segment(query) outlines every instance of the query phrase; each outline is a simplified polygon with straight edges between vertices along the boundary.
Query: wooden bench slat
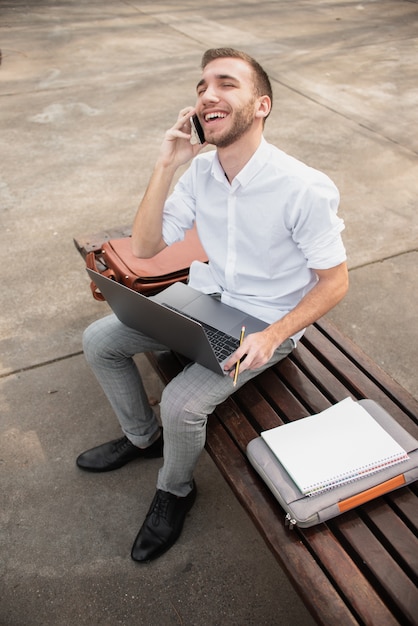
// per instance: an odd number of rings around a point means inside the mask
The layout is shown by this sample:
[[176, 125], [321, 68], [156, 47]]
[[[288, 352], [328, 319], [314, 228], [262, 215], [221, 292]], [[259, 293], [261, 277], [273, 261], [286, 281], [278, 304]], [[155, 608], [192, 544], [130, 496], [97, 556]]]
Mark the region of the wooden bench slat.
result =
[[408, 569], [412, 582], [418, 586], [418, 538], [389, 506], [382, 498], [368, 503], [362, 507], [363, 517], [367, 516], [369, 526], [373, 525], [374, 534], [378, 535], [381, 541], [386, 543], [388, 549], [396, 560], [402, 562], [402, 569]]
[[[312, 386], [322, 390], [322, 393], [333, 403], [339, 402], [350, 395], [353, 399], [358, 399], [352, 392], [351, 388], [348, 389], [346, 384], [337, 377], [335, 371], [331, 369], [310, 350], [308, 343], [300, 342], [297, 349], [291, 356], [292, 360], [298, 368], [304, 372], [309, 372], [309, 377]], [[313, 409], [312, 413], [319, 412], [319, 410]]]
[[[284, 423], [284, 419], [278, 413], [269, 401], [263, 394], [263, 385], [259, 386], [252, 380], [250, 384], [245, 385], [234, 394], [234, 398], [241, 408], [241, 410], [246, 411], [251, 418], [256, 424], [256, 430], [258, 435], [262, 430], [267, 430]], [[288, 396], [286, 407], [282, 402], [283, 412], [286, 416], [286, 410], [292, 409], [297, 412], [304, 409], [298, 405], [297, 400]], [[268, 385], [269, 381], [276, 378], [272, 371], [268, 370], [267, 377], [263, 381]], [[281, 392], [283, 397], [284, 392], [282, 387]]]
[[[417, 407], [415, 413], [396, 400], [395, 394], [389, 392], [390, 387], [385, 387], [391, 382], [396, 387], [393, 380], [388, 377], [384, 377], [377, 366], [373, 367], [373, 362], [368, 363], [369, 369], [364, 371], [343, 352], [338, 345], [329, 342], [325, 334], [319, 330], [319, 326], [315, 325], [309, 328], [303, 339], [304, 343], [318, 358], [333, 373], [350, 388], [357, 399], [362, 398], [372, 398], [383, 406], [395, 419], [415, 437], [418, 437], [418, 403], [406, 393], [402, 394], [404, 400], [409, 398], [409, 405]], [[382, 378], [390, 379], [383, 383]], [[359, 354], [359, 359], [363, 357]]]
[[418, 401], [397, 382], [391, 377], [375, 362], [357, 345], [337, 329], [337, 327], [324, 317], [314, 325], [324, 336], [328, 340], [338, 346], [339, 350], [347, 356], [365, 376], [371, 376], [375, 381], [385, 392], [387, 396], [397, 403], [413, 422], [418, 423]]
[[[369, 624], [389, 625], [398, 623], [393, 614], [376, 594], [373, 587], [351, 558], [350, 558], [325, 523], [304, 531], [311, 547], [320, 561], [332, 575], [340, 590], [341, 594], [349, 600], [355, 612], [361, 617], [359, 621]], [[327, 544], [326, 549], [323, 548], [325, 539]]]
[[[392, 401], [372, 378], [363, 374], [352, 361], [347, 358], [345, 354], [340, 351], [338, 347], [329, 343], [322, 333], [318, 332], [317, 329], [313, 329], [308, 336], [314, 338], [314, 344], [307, 338], [305, 343], [326, 369], [330, 371], [351, 390], [351, 394], [357, 399], [370, 397], [377, 401], [397, 419], [402, 420], [410, 426], [409, 420], [405, 420], [402, 410]], [[317, 370], [313, 369], [315, 376]]]
[[121, 226], [98, 232], [90, 235], [83, 235], [73, 239], [76, 248], [83, 258], [85, 259], [89, 252], [95, 252], [100, 249], [103, 243], [111, 239], [122, 238], [130, 236], [132, 232], [132, 225], [127, 225], [125, 226]]
[[248, 442], [255, 438], [258, 434], [248, 420], [244, 416], [232, 397], [228, 399], [215, 409], [215, 415], [219, 418], [228, 434], [233, 440], [240, 453], [245, 454], [245, 450]]
[[320, 387], [316, 385], [300, 366], [298, 359], [299, 353], [298, 347], [293, 354], [273, 368], [277, 372], [284, 384], [300, 401], [307, 409], [305, 416], [313, 413], [317, 413], [330, 406], [329, 394], [327, 396]]
[[385, 596], [395, 614], [403, 617], [405, 623], [413, 624], [416, 619], [416, 611], [418, 604], [418, 589], [398, 564], [384, 548], [372, 531], [360, 520], [358, 514], [354, 512], [350, 512], [341, 517], [338, 524], [338, 534], [347, 541], [360, 568], [363, 572], [367, 569], [372, 577], [384, 591]]
[[412, 485], [408, 488], [395, 491], [385, 496], [386, 499], [415, 535], [418, 536], [418, 514], [417, 497], [413, 489], [415, 485]]
[[282, 372], [294, 366], [290, 363], [286, 364], [286, 368], [283, 362], [276, 366], [265, 371], [254, 380], [254, 384], [273, 407], [284, 423], [288, 422], [292, 419], [298, 419], [306, 416], [308, 412], [306, 405], [301, 402], [299, 398], [294, 395], [293, 391], [289, 388], [286, 377]]

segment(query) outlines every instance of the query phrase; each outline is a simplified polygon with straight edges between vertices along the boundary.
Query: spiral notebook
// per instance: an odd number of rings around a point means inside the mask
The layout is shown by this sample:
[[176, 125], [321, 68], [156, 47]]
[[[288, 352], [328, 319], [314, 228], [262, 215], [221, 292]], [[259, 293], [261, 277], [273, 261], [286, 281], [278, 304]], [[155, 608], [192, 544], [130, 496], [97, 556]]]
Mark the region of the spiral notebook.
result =
[[408, 454], [364, 408], [350, 398], [347, 398], [320, 413], [262, 432], [262, 437], [304, 495], [312, 496], [333, 488], [362, 478], [409, 459]]

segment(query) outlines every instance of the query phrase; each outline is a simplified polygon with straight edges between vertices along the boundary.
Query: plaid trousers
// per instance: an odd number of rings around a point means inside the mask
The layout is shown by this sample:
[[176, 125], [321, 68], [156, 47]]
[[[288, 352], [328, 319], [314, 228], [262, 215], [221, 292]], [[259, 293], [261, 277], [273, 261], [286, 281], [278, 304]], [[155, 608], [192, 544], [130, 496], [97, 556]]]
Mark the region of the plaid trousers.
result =
[[[161, 418], [164, 431], [164, 461], [158, 475], [157, 488], [181, 496], [187, 495], [191, 489], [194, 469], [205, 444], [207, 419], [216, 407], [250, 379], [287, 356], [295, 346], [292, 339], [287, 339], [275, 352], [268, 364], [256, 370], [246, 370], [239, 375], [236, 388], [229, 376], [221, 376], [196, 363], [191, 363], [165, 387], [161, 400]], [[159, 436], [159, 425], [154, 412], [148, 401], [147, 394], [133, 356], [144, 352], [166, 350], [168, 348], [149, 337], [124, 325], [112, 314], [93, 323], [84, 331], [83, 344], [85, 356], [114, 411], [125, 435], [134, 444], [140, 447], [147, 447]]]

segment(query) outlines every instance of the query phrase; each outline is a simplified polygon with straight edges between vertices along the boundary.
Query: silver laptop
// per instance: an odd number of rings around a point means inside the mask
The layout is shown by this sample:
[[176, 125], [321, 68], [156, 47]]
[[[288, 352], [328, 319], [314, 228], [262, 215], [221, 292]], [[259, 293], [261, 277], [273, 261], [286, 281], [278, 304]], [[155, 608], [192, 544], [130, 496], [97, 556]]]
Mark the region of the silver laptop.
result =
[[127, 287], [92, 270], [87, 269], [89, 276], [102, 293], [112, 310], [121, 322], [130, 327], [144, 333], [165, 345], [170, 349], [181, 354], [219, 374], [225, 374], [223, 364], [238, 347], [241, 328], [245, 326], [247, 334], [263, 330], [268, 324], [263, 321], [222, 303], [215, 297], [203, 294], [180, 282], [175, 283], [154, 296], [145, 296]]

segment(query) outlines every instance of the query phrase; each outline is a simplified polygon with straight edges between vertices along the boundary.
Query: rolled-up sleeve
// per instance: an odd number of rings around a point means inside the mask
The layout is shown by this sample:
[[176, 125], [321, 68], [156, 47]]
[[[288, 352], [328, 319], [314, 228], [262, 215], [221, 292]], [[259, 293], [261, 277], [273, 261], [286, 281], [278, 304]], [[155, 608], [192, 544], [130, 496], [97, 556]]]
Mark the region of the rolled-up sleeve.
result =
[[307, 262], [307, 266], [312, 269], [328, 269], [338, 265], [346, 260], [346, 253], [341, 234], [345, 227], [342, 219], [337, 214], [339, 202], [339, 193], [336, 187], [325, 175], [322, 180], [306, 185], [302, 190], [294, 207], [292, 236], [295, 242], [304, 255]]
[[195, 220], [196, 205], [196, 201], [193, 182], [194, 178], [191, 167], [178, 181], [172, 193], [167, 200], [165, 204], [163, 216], [163, 228], [162, 233], [165, 244], [170, 245], [184, 239], [185, 233], [188, 229], [192, 228]]

